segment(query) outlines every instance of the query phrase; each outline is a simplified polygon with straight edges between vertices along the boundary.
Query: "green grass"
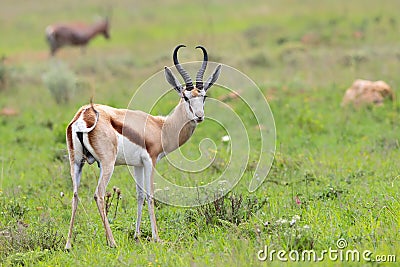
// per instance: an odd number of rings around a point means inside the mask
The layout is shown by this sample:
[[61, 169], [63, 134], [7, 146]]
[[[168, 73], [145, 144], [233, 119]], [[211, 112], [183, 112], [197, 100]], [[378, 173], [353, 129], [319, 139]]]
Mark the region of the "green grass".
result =
[[[257, 260], [257, 253], [266, 246], [270, 249], [290, 251], [335, 249], [338, 238], [346, 239], [349, 249], [370, 250], [375, 255], [400, 255], [399, 134], [400, 106], [398, 101], [388, 102], [382, 107], [342, 108], [340, 102], [345, 90], [358, 78], [387, 81], [396, 92], [399, 84], [400, 50], [398, 43], [399, 23], [397, 1], [269, 1], [209, 1], [186, 2], [171, 0], [157, 3], [120, 1], [113, 8], [111, 30], [112, 39], [108, 42], [100, 37], [91, 42], [83, 56], [78, 48], [67, 48], [60, 51], [56, 60], [48, 59], [48, 49], [43, 35], [45, 26], [53, 22], [75, 20], [90, 22], [103, 12], [106, 2], [92, 1], [44, 2], [40, 3], [6, 1], [0, 10], [0, 56], [8, 57], [0, 67], [6, 83], [0, 87], [0, 108], [11, 107], [19, 111], [17, 116], [0, 118], [0, 265], [71, 266], [228, 266], [264, 266], [271, 263]], [[152, 75], [171, 64], [171, 50], [182, 42], [190, 47], [180, 51], [181, 62], [200, 59], [199, 51], [190, 49], [199, 44], [207, 47], [211, 59], [235, 67], [254, 80], [268, 100], [275, 119], [277, 137], [274, 163], [266, 180], [256, 192], [250, 194], [247, 189], [255, 168], [254, 163], [248, 166], [242, 179], [229, 196], [243, 196], [243, 202], [238, 213], [247, 215], [237, 224], [233, 222], [228, 199], [223, 214], [213, 213], [213, 203], [209, 208], [213, 219], [209, 221], [202, 208], [180, 208], [158, 203], [156, 213], [160, 236], [164, 243], [147, 242], [151, 232], [146, 206], [143, 217], [143, 237], [138, 244], [132, 238], [136, 214], [136, 197], [134, 181], [125, 167], [117, 168], [107, 189], [117, 186], [122, 190], [122, 198], [111, 224], [118, 248], [112, 250], [106, 246], [104, 231], [93, 198], [99, 172], [96, 166], [85, 166], [79, 193], [80, 201], [75, 226], [73, 248], [69, 254], [63, 251], [69, 222], [72, 188], [65, 142], [65, 128], [78, 108], [94, 96], [95, 102], [126, 108], [136, 89]], [[219, 176], [226, 165], [229, 152], [221, 139], [226, 133], [218, 124], [206, 121], [182, 149], [186, 156], [195, 159], [200, 156], [197, 144], [206, 137], [212, 138], [217, 147], [216, 162], [200, 175], [182, 173], [161, 160], [157, 169], [178, 184], [189, 185], [205, 183]], [[77, 77], [76, 92], [66, 103], [57, 104], [41, 78], [58, 62], [62, 61]], [[231, 105], [245, 118], [249, 132], [254, 131], [255, 122], [242, 102], [232, 101]], [[165, 114], [171, 110], [178, 99], [172, 94], [153, 112]], [[266, 204], [247, 213], [245, 204], [255, 199]], [[209, 92], [212, 97], [220, 97], [225, 91], [216, 87]], [[323, 265], [346, 265], [346, 262], [324, 260]], [[257, 150], [259, 140], [251, 135], [252, 145]], [[298, 218], [293, 226], [288, 225], [293, 218]], [[276, 258], [272, 265], [282, 265]], [[353, 265], [366, 265], [365, 260]], [[297, 264], [308, 266], [305, 261]]]

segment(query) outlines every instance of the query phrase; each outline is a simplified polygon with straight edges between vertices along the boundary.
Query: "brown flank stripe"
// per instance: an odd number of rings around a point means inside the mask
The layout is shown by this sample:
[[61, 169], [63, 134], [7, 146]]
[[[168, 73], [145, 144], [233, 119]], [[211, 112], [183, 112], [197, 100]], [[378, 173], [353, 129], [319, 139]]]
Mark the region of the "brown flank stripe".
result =
[[114, 129], [120, 134], [127, 138], [132, 142], [142, 147], [142, 148], [146, 148], [145, 144], [145, 140], [134, 130], [129, 127], [125, 126], [121, 123], [119, 121], [113, 120], [111, 117], [111, 124]]

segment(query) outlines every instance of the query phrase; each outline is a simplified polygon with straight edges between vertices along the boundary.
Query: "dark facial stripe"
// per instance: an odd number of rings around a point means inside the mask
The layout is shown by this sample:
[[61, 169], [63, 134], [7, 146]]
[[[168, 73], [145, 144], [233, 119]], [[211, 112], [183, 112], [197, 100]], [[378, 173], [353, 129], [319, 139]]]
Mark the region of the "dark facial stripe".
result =
[[192, 112], [194, 114], [193, 110], [189, 102], [189, 108], [190, 112]]

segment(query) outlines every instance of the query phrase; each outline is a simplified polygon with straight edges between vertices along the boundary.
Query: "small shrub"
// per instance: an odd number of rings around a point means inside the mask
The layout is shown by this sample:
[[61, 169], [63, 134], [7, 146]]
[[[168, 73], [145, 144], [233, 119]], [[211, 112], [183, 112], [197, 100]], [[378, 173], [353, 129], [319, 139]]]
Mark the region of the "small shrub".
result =
[[347, 191], [343, 189], [331, 187], [328, 188], [315, 194], [315, 198], [319, 200], [334, 200], [340, 197], [343, 193], [347, 193]]
[[50, 70], [44, 74], [43, 73], [42, 79], [44, 83], [49, 90], [52, 96], [58, 104], [62, 103], [66, 103], [70, 101], [76, 90], [77, 79], [74, 73], [64, 64], [58, 62], [52, 66]]
[[106, 206], [105, 207], [106, 215], [108, 216], [108, 214], [111, 210], [111, 207], [113, 204], [114, 199], [116, 199], [116, 202], [114, 211], [113, 218], [108, 217], [108, 218], [109, 222], [111, 223], [115, 220], [117, 216], [117, 212], [120, 199], [122, 198], [122, 194], [120, 189], [114, 186], [113, 189], [113, 193], [111, 194], [110, 192], [106, 192], [105, 198], [105, 202]]
[[201, 206], [197, 208], [197, 213], [203, 217], [207, 225], [222, 225], [228, 222], [233, 224], [238, 225], [249, 220], [249, 219], [253, 214], [264, 206], [267, 202], [266, 198], [260, 200], [254, 197], [247, 197], [244, 201], [242, 195], [236, 195], [231, 193], [222, 197], [218, 198], [211, 203]]
[[4, 196], [0, 196], [0, 200], [1, 214], [6, 218], [12, 218], [17, 220], [22, 219], [29, 210], [25, 203], [25, 199], [24, 198], [20, 199], [13, 199], [9, 200]]
[[275, 240], [278, 240], [280, 245], [283, 249], [290, 250], [296, 250], [300, 252], [304, 250], [310, 250], [314, 248], [315, 243], [315, 239], [311, 230], [309, 226], [302, 223], [300, 215], [295, 215], [291, 218], [281, 218], [272, 221], [268, 221], [264, 223], [264, 227], [260, 232], [266, 231], [269, 235], [273, 236]]
[[42, 253], [49, 251], [53, 251], [62, 249], [62, 246], [65, 241], [61, 233], [59, 233], [58, 225], [51, 219], [48, 218], [38, 223], [27, 224], [21, 221], [10, 222], [5, 228], [1, 229], [0, 236], [0, 260], [6, 259], [16, 264], [25, 264], [19, 260], [22, 259], [29, 253], [31, 260], [40, 260]]

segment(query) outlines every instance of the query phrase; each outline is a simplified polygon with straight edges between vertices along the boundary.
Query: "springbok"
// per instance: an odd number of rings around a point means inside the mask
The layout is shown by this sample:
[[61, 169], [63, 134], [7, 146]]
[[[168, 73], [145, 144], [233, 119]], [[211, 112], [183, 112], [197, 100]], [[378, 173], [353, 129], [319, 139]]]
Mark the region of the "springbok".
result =
[[87, 25], [79, 23], [63, 24], [56, 24], [47, 26], [45, 31], [47, 40], [50, 47], [51, 56], [54, 56], [57, 50], [64, 46], [70, 45], [71, 46], [81, 46], [83, 52], [84, 47], [89, 43], [89, 41], [99, 34], [102, 34], [106, 39], [110, 39], [109, 30], [109, 21], [107, 17], [91, 25]]
[[167, 154], [175, 150], [186, 142], [192, 135], [198, 123], [204, 121], [204, 104], [207, 90], [215, 83], [219, 76], [222, 65], [218, 65], [210, 77], [203, 84], [203, 77], [207, 64], [208, 58], [206, 49], [200, 45], [196, 47], [202, 50], [204, 57], [203, 62], [196, 76], [196, 85], [194, 86], [192, 80], [187, 72], [180, 64], [177, 57], [178, 50], [185, 45], [179, 45], [173, 50], [173, 63], [186, 84], [181, 84], [169, 68], [165, 66], [165, 75], [168, 82], [178, 93], [182, 98], [171, 114], [165, 117], [159, 116], [153, 116], [142, 111], [137, 110], [117, 109], [106, 105], [92, 104], [81, 107], [67, 127], [66, 134], [73, 188], [72, 212], [68, 236], [65, 248], [70, 250], [74, 220], [78, 202], [78, 188], [80, 183], [82, 168], [87, 161], [90, 165], [96, 161], [100, 169], [100, 176], [94, 196], [106, 233], [107, 244], [114, 248], [116, 244], [106, 215], [104, 199], [106, 187], [116, 165], [125, 165], [134, 166], [134, 175], [136, 180], [137, 200], [137, 217], [135, 233], [135, 239], [139, 238], [142, 209], [146, 196], [151, 223], [152, 237], [155, 242], [160, 241], [157, 229], [153, 198], [154, 194], [153, 173], [157, 162]]

